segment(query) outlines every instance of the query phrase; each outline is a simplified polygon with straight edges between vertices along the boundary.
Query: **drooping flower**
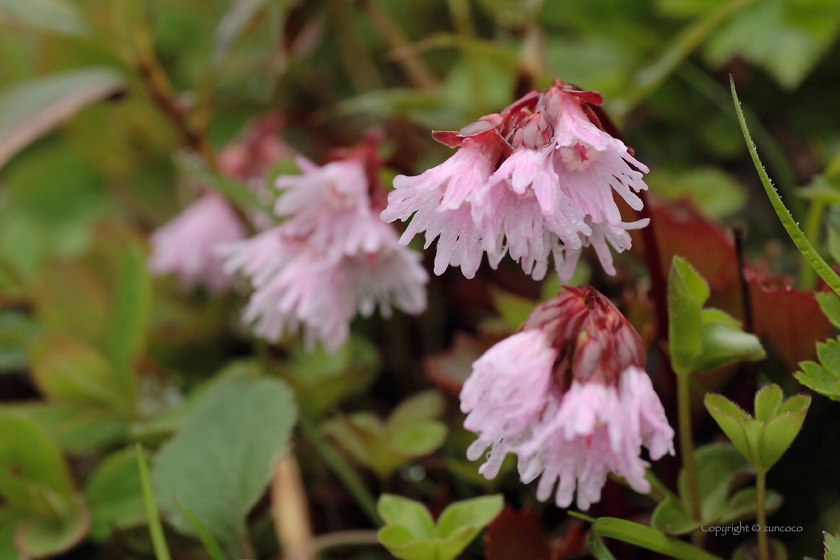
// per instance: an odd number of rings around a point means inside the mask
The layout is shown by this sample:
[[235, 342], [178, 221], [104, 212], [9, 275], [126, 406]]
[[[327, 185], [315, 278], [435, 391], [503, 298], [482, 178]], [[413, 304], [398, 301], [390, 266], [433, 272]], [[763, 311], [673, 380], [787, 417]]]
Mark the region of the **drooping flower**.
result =
[[416, 177], [398, 176], [394, 182], [395, 190], [389, 195], [389, 206], [382, 215], [383, 221], [407, 220], [413, 216], [400, 241], [406, 245], [415, 234], [426, 231], [426, 247], [439, 235], [435, 271], [439, 275], [449, 265], [460, 265], [465, 276], [473, 277], [485, 251], [491, 266], [495, 267], [506, 252], [537, 280], [546, 274], [550, 254], [562, 281], [570, 279], [582, 248], [593, 245], [606, 272], [615, 274], [609, 247], [620, 253], [631, 246], [626, 230], [647, 226], [647, 220], [624, 223], [612, 194], [615, 190], [635, 211], [642, 208], [641, 200], [633, 193], [647, 188], [641, 174], [649, 170], [634, 158], [622, 141], [609, 134], [592, 108], [602, 103], [600, 93], [579, 91], [558, 80], [549, 89], [528, 94], [497, 115], [489, 115], [457, 132], [435, 133], [435, 138], [451, 147], [460, 146], [459, 150], [442, 164]]
[[392, 306], [411, 314], [421, 313], [426, 307], [426, 284], [429, 277], [421, 264], [419, 254], [399, 245], [397, 232], [378, 218], [375, 172], [370, 166], [374, 155], [364, 146], [320, 167], [303, 158], [297, 159], [303, 173], [298, 176], [280, 176], [276, 185], [283, 190], [274, 207], [277, 216], [286, 219], [283, 223], [252, 238], [225, 247], [221, 251], [228, 257], [227, 268], [229, 272], [240, 272], [251, 280], [254, 291], [243, 315], [246, 322], [253, 323], [256, 336], [276, 341], [286, 332], [301, 330], [308, 347], [320, 340], [328, 352], [334, 352], [348, 340], [350, 323], [357, 313], [368, 317], [378, 308], [384, 317], [390, 316]]
[[494, 478], [507, 452], [518, 454], [520, 479], [527, 484], [540, 476], [536, 497], [545, 502], [553, 493], [558, 507], [569, 507], [576, 493], [578, 508], [585, 510], [598, 501], [609, 471], [625, 479], [637, 491], [647, 493], [651, 488], [644, 475], [647, 464], [640, 456], [643, 445], [653, 460], [673, 451], [673, 430], [669, 427], [661, 404], [643, 367], [644, 353], [640, 337], [610, 301], [591, 287], [566, 288], [555, 298], [535, 308], [521, 332], [498, 343], [473, 364], [473, 372], [461, 391], [461, 409], [468, 414], [464, 426], [480, 436], [468, 451], [468, 457], [474, 461], [490, 446], [487, 462], [479, 469], [487, 478]]
[[246, 230], [225, 199], [214, 193], [205, 193], [176, 217], [153, 232], [150, 239], [152, 249], [148, 264], [150, 272], [155, 275], [175, 274], [182, 289], [188, 290], [201, 284], [214, 294], [231, 288], [236, 278], [224, 271], [223, 260], [215, 251], [220, 245], [240, 240], [246, 236]]

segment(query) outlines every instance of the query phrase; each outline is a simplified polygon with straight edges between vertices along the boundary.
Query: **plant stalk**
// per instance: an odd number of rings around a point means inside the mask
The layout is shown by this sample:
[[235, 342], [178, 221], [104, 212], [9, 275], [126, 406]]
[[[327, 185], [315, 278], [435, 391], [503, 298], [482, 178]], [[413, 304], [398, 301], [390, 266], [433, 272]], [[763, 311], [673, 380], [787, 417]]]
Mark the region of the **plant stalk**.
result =
[[769, 549], [767, 533], [765, 532], [766, 526], [765, 495], [766, 489], [766, 471], [760, 471], [757, 473], [756, 488], [756, 494], [757, 498], [756, 509], [756, 516], [759, 527], [758, 539], [760, 560], [769, 560]]
[[700, 495], [694, 453], [693, 435], [692, 431], [691, 418], [689, 383], [690, 378], [690, 374], [677, 374], [679, 428], [681, 457], [686, 476], [689, 506], [693, 520], [701, 520]]

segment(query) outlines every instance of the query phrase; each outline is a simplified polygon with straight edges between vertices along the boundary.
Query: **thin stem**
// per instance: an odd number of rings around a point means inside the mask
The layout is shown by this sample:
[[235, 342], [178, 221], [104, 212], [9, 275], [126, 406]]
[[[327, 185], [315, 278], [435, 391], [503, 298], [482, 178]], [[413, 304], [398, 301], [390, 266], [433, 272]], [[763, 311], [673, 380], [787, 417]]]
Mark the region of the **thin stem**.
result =
[[410, 81], [417, 87], [427, 90], [435, 90], [437, 85], [437, 79], [420, 56], [411, 48], [409, 40], [400, 28], [395, 24], [384, 10], [379, 5], [376, 0], [359, 0], [359, 4], [391, 50], [401, 53], [397, 61], [402, 67]]
[[757, 503], [756, 504], [756, 515], [759, 528], [758, 539], [760, 560], [769, 560], [769, 552], [768, 539], [766, 531], [765, 491], [766, 487], [766, 472], [761, 471], [757, 473], [756, 488]]
[[693, 433], [692, 431], [690, 403], [689, 381], [691, 374], [677, 374], [679, 428], [681, 457], [685, 473], [688, 490], [688, 498], [691, 514], [695, 520], [701, 520], [700, 497], [694, 454]]
[[368, 545], [378, 545], [379, 543], [376, 530], [350, 530], [329, 533], [315, 537], [313, 541], [314, 548], [317, 553], [327, 549], [347, 546]]
[[352, 18], [351, 8], [345, 0], [332, 0], [328, 4], [330, 18], [334, 36], [338, 47], [339, 55], [346, 69], [347, 74], [357, 91], [362, 92], [380, 89], [382, 85], [382, 80], [378, 72], [374, 61], [362, 43], [354, 25], [350, 25]]
[[300, 417], [299, 424], [302, 434], [316, 450], [327, 464], [343, 483], [358, 505], [372, 522], [374, 525], [381, 526], [383, 522], [376, 509], [376, 502], [373, 496], [351, 466], [347, 463], [342, 455], [325, 439], [319, 434], [317, 429], [308, 418]]

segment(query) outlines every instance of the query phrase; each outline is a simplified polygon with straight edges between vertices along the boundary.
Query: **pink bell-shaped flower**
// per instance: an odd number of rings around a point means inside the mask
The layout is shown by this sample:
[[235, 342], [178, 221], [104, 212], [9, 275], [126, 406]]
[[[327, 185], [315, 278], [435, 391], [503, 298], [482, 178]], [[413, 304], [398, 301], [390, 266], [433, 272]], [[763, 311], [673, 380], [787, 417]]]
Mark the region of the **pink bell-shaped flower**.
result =
[[558, 507], [568, 507], [577, 493], [577, 506], [584, 511], [598, 501], [609, 471], [625, 479], [632, 488], [645, 494], [651, 490], [644, 471], [648, 464], [639, 456], [644, 445], [653, 461], [673, 451], [673, 431], [666, 420], [663, 408], [643, 367], [644, 351], [640, 337], [609, 300], [591, 287], [567, 287], [554, 298], [536, 308], [518, 333], [498, 343], [473, 364], [473, 372], [461, 391], [461, 410], [467, 414], [464, 428], [479, 435], [467, 453], [471, 460], [478, 459], [487, 447], [492, 447], [480, 472], [488, 478], [494, 478], [507, 452], [518, 454], [520, 479], [526, 483], [540, 477], [536, 497], [545, 502], [553, 493]]

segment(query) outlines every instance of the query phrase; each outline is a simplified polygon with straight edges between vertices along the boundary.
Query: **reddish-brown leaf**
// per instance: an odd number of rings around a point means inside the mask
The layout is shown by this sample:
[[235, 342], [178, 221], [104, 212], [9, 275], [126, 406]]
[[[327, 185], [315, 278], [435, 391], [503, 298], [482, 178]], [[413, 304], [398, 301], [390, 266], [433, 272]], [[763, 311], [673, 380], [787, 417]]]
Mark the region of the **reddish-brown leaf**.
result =
[[755, 333], [769, 342], [773, 349], [784, 361], [791, 370], [795, 370], [800, 361], [816, 359], [816, 342], [825, 340], [831, 333], [833, 327], [821, 311], [815, 296], [798, 291], [791, 286], [790, 278], [783, 276], [771, 276], [748, 267], [744, 272], [749, 287]]
[[508, 507], [488, 525], [484, 539], [486, 560], [551, 560], [552, 556], [548, 542], [543, 535], [539, 515], [531, 509], [525, 509], [520, 512]]
[[482, 355], [493, 345], [501, 340], [506, 335], [494, 333], [471, 334], [463, 332], [455, 332], [451, 347], [447, 351], [428, 356], [424, 359], [423, 366], [426, 377], [430, 382], [442, 389], [456, 396], [460, 393], [463, 384], [469, 376], [472, 370], [472, 363]]

